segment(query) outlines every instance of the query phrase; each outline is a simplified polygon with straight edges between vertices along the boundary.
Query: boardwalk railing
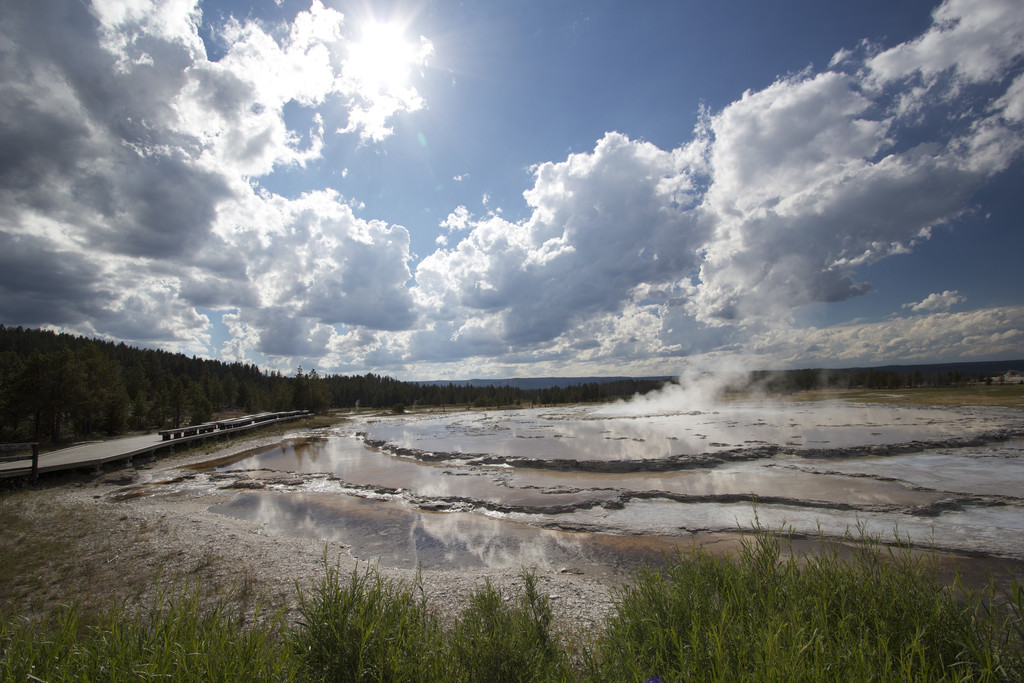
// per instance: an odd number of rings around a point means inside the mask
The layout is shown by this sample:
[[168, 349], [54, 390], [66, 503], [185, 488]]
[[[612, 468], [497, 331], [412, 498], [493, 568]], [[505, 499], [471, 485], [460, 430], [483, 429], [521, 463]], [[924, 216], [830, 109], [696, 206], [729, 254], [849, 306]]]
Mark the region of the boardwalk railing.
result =
[[231, 430], [258, 424], [264, 422], [308, 416], [310, 412], [302, 410], [275, 412], [263, 413], [188, 426], [161, 430], [158, 433], [163, 441], [167, 441], [180, 438]]
[[[0, 451], [33, 449], [32, 455], [25, 454], [9, 457], [0, 457], [0, 478], [31, 475], [59, 470], [93, 468], [97, 471], [105, 464], [121, 461], [131, 463], [134, 457], [155, 457], [157, 451], [173, 451], [176, 447], [210, 439], [230, 438], [236, 434], [274, 423], [289, 421], [312, 416], [311, 412], [302, 410], [258, 414], [166, 430], [152, 434], [101, 441], [83, 443], [45, 453], [40, 461], [37, 444], [0, 444]], [[27, 461], [31, 457], [31, 469]], [[26, 463], [21, 466], [18, 461]]]
[[31, 474], [34, 479], [38, 475], [39, 459], [39, 442], [28, 442], [26, 443], [16, 443], [0, 444], [0, 454], [21, 451], [31, 451], [28, 453], [23, 453], [16, 455], [0, 455], [0, 462], [14, 462], [31, 459]]

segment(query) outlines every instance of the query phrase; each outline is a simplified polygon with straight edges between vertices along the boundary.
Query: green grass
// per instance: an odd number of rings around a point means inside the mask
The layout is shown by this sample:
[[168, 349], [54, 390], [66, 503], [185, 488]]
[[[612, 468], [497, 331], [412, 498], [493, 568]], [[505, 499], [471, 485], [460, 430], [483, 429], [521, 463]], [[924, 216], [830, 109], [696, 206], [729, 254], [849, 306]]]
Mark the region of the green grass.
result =
[[349, 583], [341, 583], [336, 570], [330, 569], [309, 596], [300, 593], [301, 620], [294, 634], [292, 649], [299, 661], [302, 680], [323, 681], [533, 681], [569, 680], [568, 658], [551, 629], [552, 617], [547, 597], [539, 593], [534, 573], [523, 572], [524, 590], [518, 597], [506, 596], [488, 583], [469, 597], [469, 603], [450, 628], [443, 627], [415, 586], [386, 581], [376, 572], [354, 573]]
[[1021, 680], [1024, 592], [1016, 583], [1008, 596], [968, 592], [958, 584], [943, 586], [937, 579], [937, 562], [861, 538], [851, 558], [840, 558], [837, 550], [784, 559], [779, 536], [758, 528], [735, 558], [715, 558], [696, 549], [661, 570], [643, 569], [617, 593], [615, 610], [601, 631], [589, 634], [582, 656], [572, 656], [567, 640], [554, 627], [550, 605], [533, 574], [524, 570], [519, 594], [505, 595], [488, 582], [471, 594], [458, 617], [441, 622], [415, 583], [391, 582], [372, 569], [344, 578], [333, 568], [307, 593], [299, 593], [297, 623], [287, 627], [280, 613], [248, 618], [225, 602], [205, 610], [194, 589], [161, 594], [148, 612], [135, 616], [125, 606], [91, 618], [75, 608], [62, 608], [37, 623], [14, 617], [0, 620], [0, 680], [154, 680], [449, 681], [908, 680]]
[[341, 581], [336, 569], [329, 568], [325, 576], [314, 588], [310, 595], [300, 594], [300, 622], [294, 634], [292, 648], [299, 661], [305, 679], [320, 681], [386, 681], [445, 680], [444, 644], [438, 622], [429, 611], [424, 600], [417, 598], [413, 587], [385, 580], [376, 572], [354, 573], [347, 584]]
[[468, 606], [456, 623], [452, 636], [452, 647], [460, 667], [460, 679], [470, 681], [552, 681], [571, 680], [569, 657], [561, 642], [552, 632], [552, 615], [548, 597], [539, 592], [534, 573], [523, 572], [524, 589], [515, 602], [510, 605], [503, 595], [489, 583], [472, 595]]
[[619, 594], [616, 611], [594, 647], [587, 677], [593, 680], [714, 680], [718, 681], [809, 680], [1019, 680], [1024, 671], [1021, 660], [1021, 592], [1015, 585], [1011, 602], [1001, 610], [990, 608], [996, 595], [968, 592], [958, 583], [947, 589], [938, 580], [935, 560], [913, 559], [909, 551], [885, 549], [874, 541], [862, 538], [851, 561], [839, 558], [838, 551], [827, 551], [797, 559], [780, 560], [780, 537], [763, 532], [755, 534], [737, 558], [714, 558], [697, 550], [662, 572], [645, 570]]
[[297, 671], [295, 662], [281, 646], [284, 636], [279, 616], [268, 617], [249, 625], [223, 602], [211, 609], [202, 609], [196, 592], [182, 591], [160, 595], [149, 613], [143, 616], [132, 616], [124, 607], [91, 618], [74, 607], [64, 607], [41, 622], [31, 623], [20, 620], [5, 620], [0, 626], [0, 681], [104, 681], [127, 680], [223, 681], [295, 680]]

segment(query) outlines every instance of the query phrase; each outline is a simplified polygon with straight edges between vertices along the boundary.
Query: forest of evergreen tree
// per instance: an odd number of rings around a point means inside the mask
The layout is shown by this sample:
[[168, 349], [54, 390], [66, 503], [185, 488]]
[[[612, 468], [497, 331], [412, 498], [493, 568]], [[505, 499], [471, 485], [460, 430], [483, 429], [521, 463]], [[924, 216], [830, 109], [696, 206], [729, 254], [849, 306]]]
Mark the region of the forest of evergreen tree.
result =
[[51, 442], [201, 423], [226, 410], [250, 413], [304, 409], [322, 414], [332, 409], [413, 407], [418, 405], [491, 407], [602, 401], [646, 392], [661, 386], [662, 381], [637, 379], [582, 383], [570, 386], [527, 390], [509, 386], [473, 386], [451, 383], [445, 385], [404, 382], [385, 375], [326, 375], [299, 367], [294, 376], [262, 371], [255, 364], [212, 360], [45, 330], [0, 326], [0, 442], [30, 441]]
[[[321, 375], [314, 369], [298, 368], [294, 376], [263, 371], [251, 363], [229, 363], [50, 331], [0, 326], [0, 442], [34, 441], [52, 442], [202, 423], [227, 410], [250, 413], [304, 409], [320, 414], [332, 409], [413, 407], [418, 405], [480, 407], [500, 407], [595, 402], [647, 393], [664, 385], [663, 379], [617, 379], [613, 381], [595, 381], [538, 389], [526, 389], [507, 385], [472, 386], [466, 383], [422, 384], [371, 373], [360, 375]], [[991, 381], [982, 373], [972, 376], [958, 369], [908, 367], [900, 369], [865, 369], [760, 371], [751, 374], [750, 383], [776, 394], [819, 388], [851, 388], [882, 389], [955, 386], [972, 381]], [[747, 390], [749, 383], [735, 389]]]

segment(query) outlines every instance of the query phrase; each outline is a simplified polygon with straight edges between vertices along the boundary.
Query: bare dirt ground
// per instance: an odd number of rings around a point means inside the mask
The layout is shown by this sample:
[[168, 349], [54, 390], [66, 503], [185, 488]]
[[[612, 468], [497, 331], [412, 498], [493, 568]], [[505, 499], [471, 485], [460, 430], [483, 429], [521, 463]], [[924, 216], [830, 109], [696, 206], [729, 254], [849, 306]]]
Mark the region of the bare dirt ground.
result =
[[[342, 579], [374, 567], [386, 578], [418, 585], [430, 605], [443, 614], [456, 614], [472, 591], [489, 581], [506, 595], [516, 594], [522, 583], [520, 571], [413, 571], [378, 567], [354, 559], [343, 544], [320, 540], [266, 535], [258, 525], [209, 512], [209, 506], [229, 500], [238, 490], [218, 489], [198, 494], [169, 497], [124, 495], [138, 479], [174, 479], [183, 466], [278, 442], [280, 434], [235, 442], [215, 452], [172, 455], [136, 469], [130, 467], [98, 475], [68, 474], [44, 478], [32, 486], [10, 486], [0, 493], [0, 614], [32, 619], [51, 611], [56, 606], [75, 603], [90, 611], [124, 605], [130, 611], [149, 609], [159, 592], [183, 588], [199, 591], [205, 601], [223, 598], [250, 611], [284, 609], [290, 621], [297, 615], [298, 590], [308, 591], [330, 567], [338, 569]], [[585, 630], [601, 622], [612, 606], [610, 581], [573, 573], [538, 572], [539, 587], [549, 595], [558, 620], [570, 631]]]

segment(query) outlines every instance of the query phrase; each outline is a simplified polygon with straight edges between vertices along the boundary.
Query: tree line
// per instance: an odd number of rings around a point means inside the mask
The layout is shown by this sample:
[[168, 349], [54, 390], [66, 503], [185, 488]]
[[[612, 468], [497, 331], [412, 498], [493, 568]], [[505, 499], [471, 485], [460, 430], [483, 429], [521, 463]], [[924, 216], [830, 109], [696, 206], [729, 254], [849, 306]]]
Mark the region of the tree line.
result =
[[[915, 388], [949, 388], [981, 383], [990, 384], [993, 380], [990, 372], [972, 372], [956, 368], [950, 369], [934, 368], [926, 369], [905, 367], [898, 369], [866, 368], [827, 369], [801, 369], [778, 371], [755, 371], [750, 374], [750, 386], [761, 388], [770, 393], [789, 393], [817, 389], [845, 389], [888, 390]], [[1007, 365], [1016, 366], [1016, 362], [1010, 361]]]
[[[383, 409], [420, 406], [501, 407], [596, 402], [642, 394], [660, 388], [666, 383], [656, 379], [624, 379], [540, 388], [523, 388], [506, 385], [422, 384], [371, 373], [360, 375], [326, 375], [299, 367], [293, 377], [261, 370], [255, 364], [219, 361], [45, 330], [0, 326], [0, 442], [33, 441], [52, 442], [202, 423], [227, 410], [250, 413], [304, 409], [320, 414], [332, 409], [376, 408]], [[747, 391], [753, 386], [775, 394], [822, 388], [886, 389], [955, 386], [991, 380], [992, 369], [985, 364], [960, 364], [952, 367], [934, 366], [888, 368], [806, 369], [755, 372], [736, 391]], [[998, 368], [1024, 370], [1024, 361], [1000, 364]]]
[[250, 363], [230, 363], [45, 330], [0, 325], [0, 442], [27, 441], [53, 442], [202, 423], [224, 411], [260, 412], [304, 409], [320, 414], [332, 409], [413, 407], [419, 405], [489, 407], [601, 401], [651, 391], [663, 383], [655, 380], [624, 380], [540, 389], [525, 389], [508, 386], [435, 385], [401, 381], [385, 375], [326, 375], [299, 367], [293, 377], [274, 371], [267, 372]]

